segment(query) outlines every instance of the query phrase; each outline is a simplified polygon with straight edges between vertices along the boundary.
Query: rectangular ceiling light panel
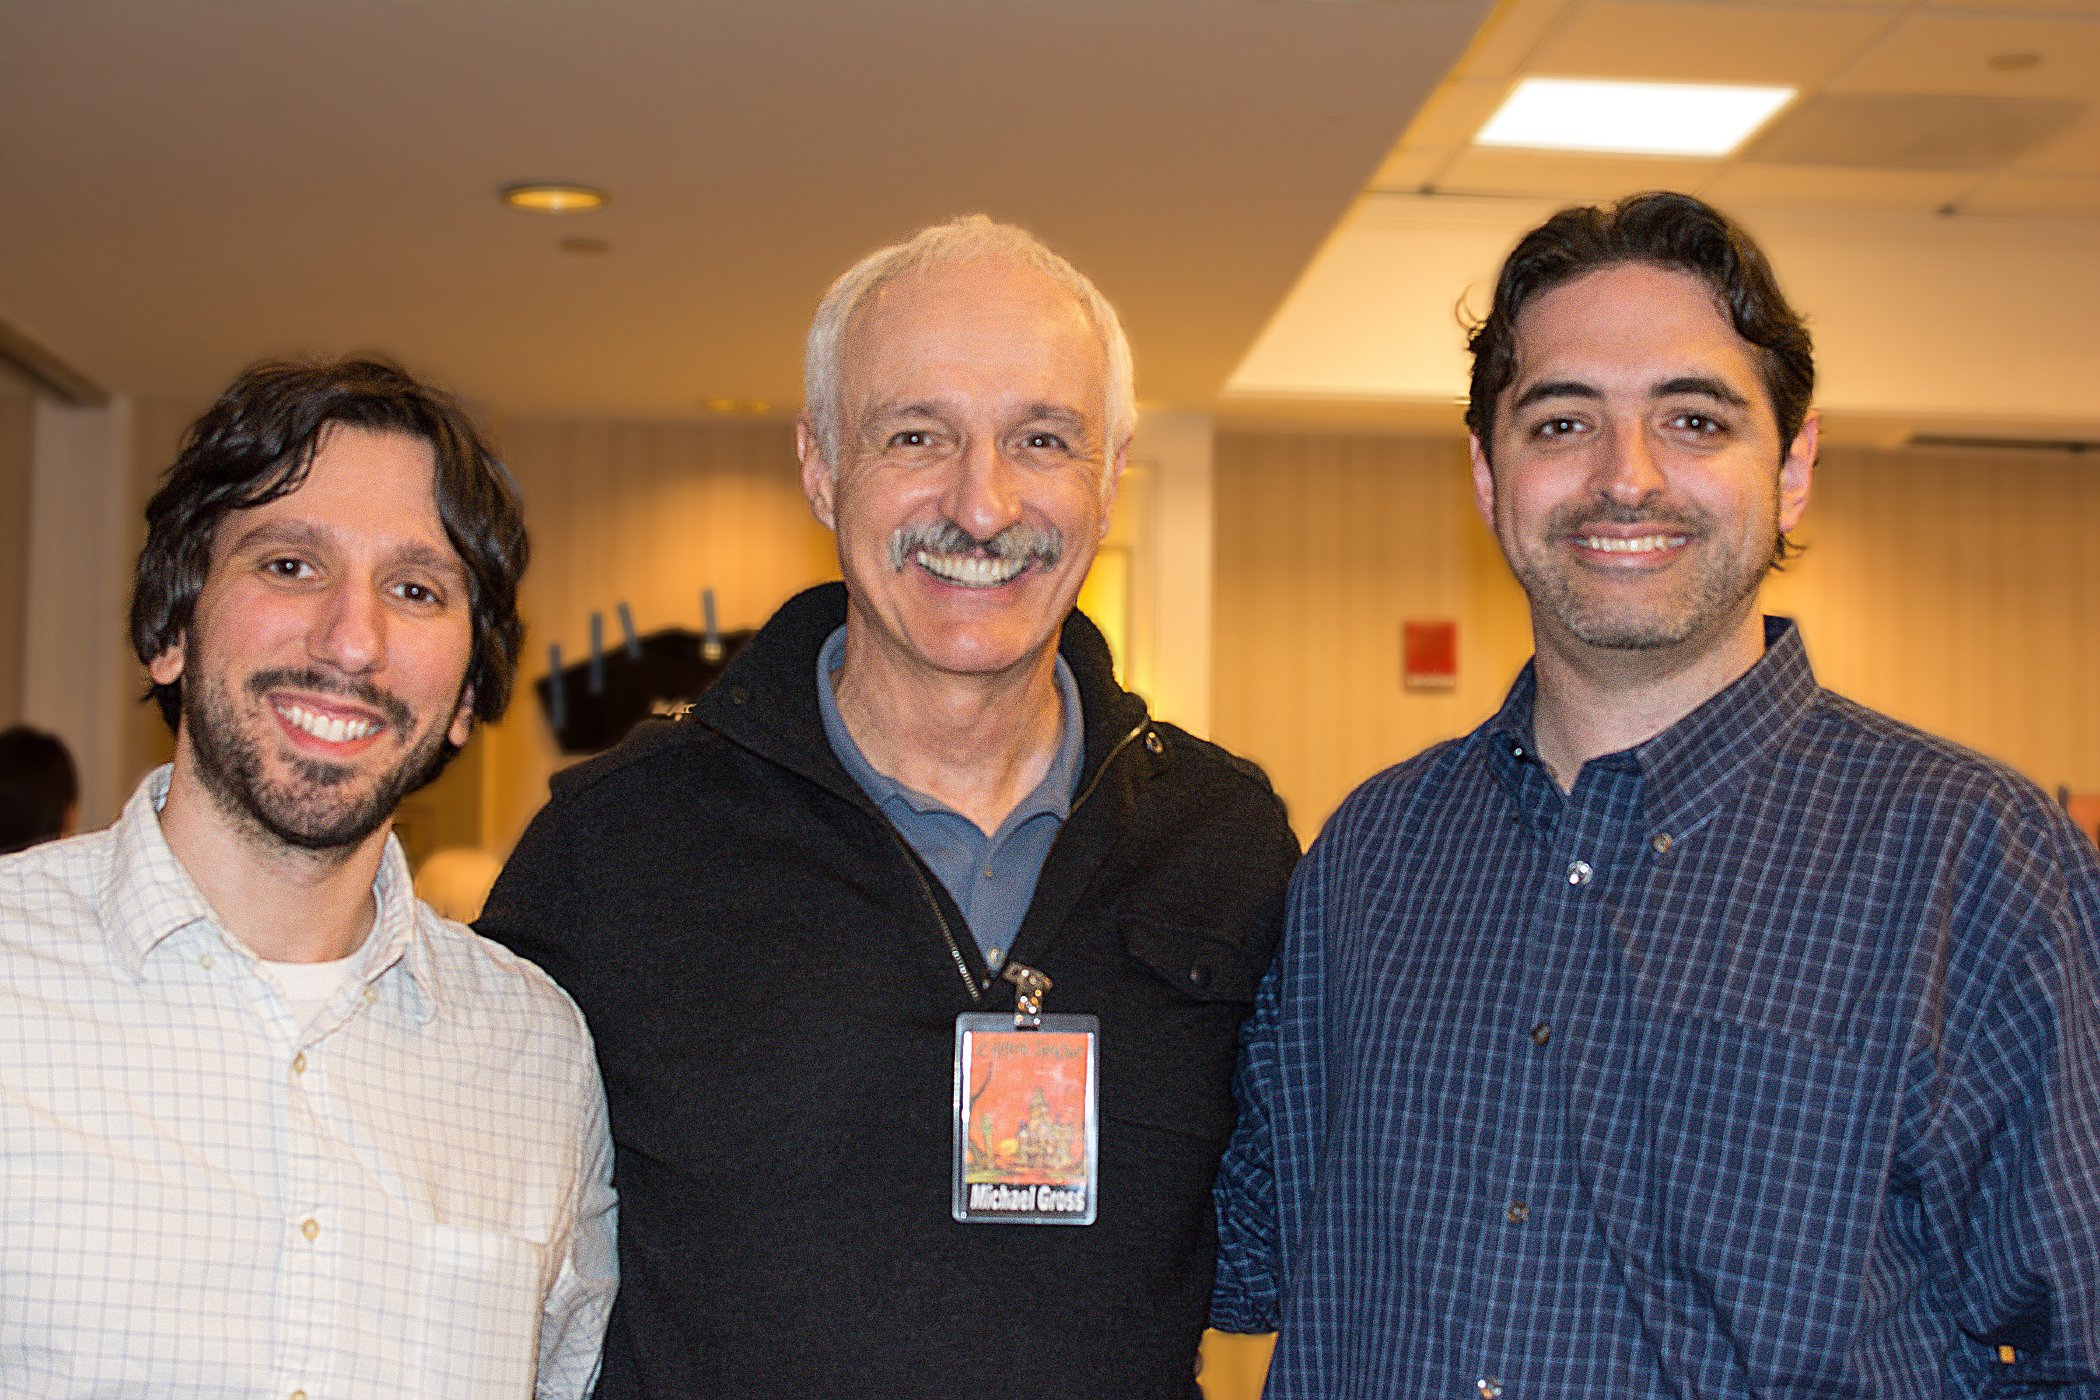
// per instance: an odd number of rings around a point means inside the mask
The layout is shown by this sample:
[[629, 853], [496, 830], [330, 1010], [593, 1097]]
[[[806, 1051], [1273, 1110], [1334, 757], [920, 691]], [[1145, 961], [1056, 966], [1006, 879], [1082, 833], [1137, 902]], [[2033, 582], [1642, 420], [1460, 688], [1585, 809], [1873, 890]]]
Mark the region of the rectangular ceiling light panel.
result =
[[1610, 153], [1716, 157], [1728, 155], [1794, 95], [1794, 88], [1539, 78], [1524, 78], [1474, 139], [1476, 145]]

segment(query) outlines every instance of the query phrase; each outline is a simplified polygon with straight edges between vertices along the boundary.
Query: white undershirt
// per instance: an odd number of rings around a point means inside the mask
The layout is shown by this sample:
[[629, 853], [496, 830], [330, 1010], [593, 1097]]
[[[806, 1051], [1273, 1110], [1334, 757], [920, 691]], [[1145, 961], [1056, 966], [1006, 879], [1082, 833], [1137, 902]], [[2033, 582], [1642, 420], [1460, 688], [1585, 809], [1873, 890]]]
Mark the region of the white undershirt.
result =
[[351, 955], [338, 960], [314, 963], [296, 963], [261, 960], [262, 965], [290, 1005], [300, 1026], [304, 1028], [337, 991], [361, 972], [369, 937]]

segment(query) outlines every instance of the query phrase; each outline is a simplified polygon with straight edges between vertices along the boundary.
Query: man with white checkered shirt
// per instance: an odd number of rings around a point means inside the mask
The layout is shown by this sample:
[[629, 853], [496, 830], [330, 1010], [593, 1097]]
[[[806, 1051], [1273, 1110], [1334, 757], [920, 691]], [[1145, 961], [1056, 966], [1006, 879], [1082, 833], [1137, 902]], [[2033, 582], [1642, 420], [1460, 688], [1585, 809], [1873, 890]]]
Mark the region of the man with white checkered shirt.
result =
[[112, 828], [0, 860], [0, 1397], [263, 1397], [577, 1397], [590, 1387], [615, 1283], [609, 1145], [591, 1044], [573, 1004], [537, 969], [418, 903], [391, 822], [395, 807], [506, 706], [521, 634], [514, 601], [527, 550], [515, 489], [453, 402], [386, 364], [350, 361], [251, 369], [194, 426], [148, 513], [132, 608], [133, 640], [177, 741], [174, 763], [148, 776]]

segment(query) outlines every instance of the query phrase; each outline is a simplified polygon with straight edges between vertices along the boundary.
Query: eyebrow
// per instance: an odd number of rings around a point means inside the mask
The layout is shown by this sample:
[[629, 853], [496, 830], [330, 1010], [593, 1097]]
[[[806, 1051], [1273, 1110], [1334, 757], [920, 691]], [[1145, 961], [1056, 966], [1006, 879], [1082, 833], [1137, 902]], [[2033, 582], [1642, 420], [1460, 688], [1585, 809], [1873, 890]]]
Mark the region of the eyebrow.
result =
[[[1683, 376], [1660, 382], [1651, 388], [1648, 395], [1651, 400], [1690, 395], [1711, 398], [1717, 402], [1740, 408], [1748, 406], [1748, 400], [1721, 380], [1707, 376]], [[1518, 411], [1545, 399], [1569, 398], [1599, 400], [1605, 396], [1597, 387], [1580, 381], [1540, 381], [1526, 389], [1511, 406], [1511, 411]]]
[[[310, 523], [278, 520], [258, 524], [236, 538], [229, 552], [238, 553], [282, 547], [316, 551], [326, 548], [331, 542], [328, 532]], [[410, 542], [399, 547], [389, 555], [389, 563], [412, 565], [443, 576], [458, 583], [464, 583], [468, 577], [465, 565], [456, 555], [419, 542]]]

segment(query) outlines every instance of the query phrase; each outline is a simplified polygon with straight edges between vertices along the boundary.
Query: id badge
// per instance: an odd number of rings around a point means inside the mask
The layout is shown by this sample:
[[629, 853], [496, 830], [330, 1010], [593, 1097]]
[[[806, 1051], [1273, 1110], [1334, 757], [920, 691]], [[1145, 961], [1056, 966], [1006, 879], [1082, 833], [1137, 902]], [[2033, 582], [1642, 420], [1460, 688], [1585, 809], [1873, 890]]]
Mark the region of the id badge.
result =
[[952, 1216], [959, 1222], [1086, 1225], [1095, 1222], [1098, 1199], [1097, 1144], [1097, 1072], [1098, 1018], [1091, 1015], [1040, 1015], [1040, 1029], [1017, 1029], [1014, 1013], [960, 1013], [956, 1021], [953, 1120]]

